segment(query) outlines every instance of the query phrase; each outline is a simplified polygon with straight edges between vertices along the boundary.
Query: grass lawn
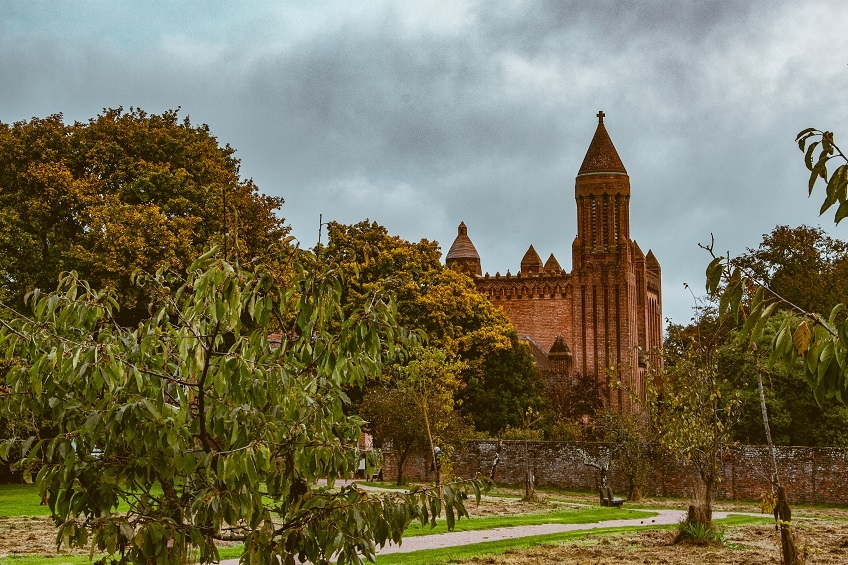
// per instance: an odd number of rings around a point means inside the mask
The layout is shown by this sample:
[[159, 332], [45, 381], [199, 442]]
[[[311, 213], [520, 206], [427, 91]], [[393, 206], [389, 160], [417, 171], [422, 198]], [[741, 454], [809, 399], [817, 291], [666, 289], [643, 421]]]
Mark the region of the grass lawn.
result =
[[[561, 543], [590, 536], [610, 535], [648, 528], [649, 527], [614, 528], [589, 532], [584, 530], [557, 534], [474, 544], [442, 550], [429, 550], [406, 554], [389, 555], [378, 558], [378, 565], [401, 563], [443, 563], [449, 560], [484, 555], [498, 554], [512, 548], [522, 548], [554, 543]], [[562, 508], [552, 512], [541, 512], [526, 514], [486, 516], [457, 520], [455, 531], [483, 530], [501, 527], [555, 523], [560, 524], [585, 524], [617, 519], [648, 518], [656, 514], [648, 510], [604, 508], [591, 506], [583, 508]], [[36, 488], [32, 485], [0, 485], [0, 516], [14, 517], [23, 516], [49, 516], [48, 506], [42, 506]], [[9, 556], [0, 558], [0, 565], [79, 565], [91, 563], [87, 555], [46, 557], [29, 555], [25, 556]], [[447, 532], [445, 521], [442, 517], [434, 529], [413, 522], [404, 536], [409, 537]], [[716, 522], [732, 526], [770, 520], [769, 516], [762, 519], [743, 516], [733, 516], [725, 520]], [[241, 553], [243, 546], [220, 548], [221, 559], [237, 558]], [[474, 506], [473, 498], [469, 503], [469, 509]], [[382, 487], [384, 484], [364, 483]], [[566, 493], [558, 492], [560, 496]]]
[[0, 485], [0, 516], [14, 517], [17, 516], [50, 516], [49, 506], [41, 505], [41, 500], [38, 494], [37, 488], [31, 484], [11, 484], [7, 485]]
[[[601, 521], [614, 520], [648, 518], [656, 516], [656, 512], [618, 509], [614, 508], [586, 507], [577, 509], [567, 508], [551, 512], [525, 514], [465, 518], [456, 521], [454, 531], [469, 531], [493, 529], [502, 527], [523, 526], [546, 524], [581, 524], [596, 523]], [[404, 536], [411, 537], [434, 534], [447, 533], [447, 527], [444, 519], [440, 517], [436, 527], [431, 529], [429, 525], [423, 526], [418, 522], [413, 522], [407, 529]]]
[[[31, 555], [23, 556], [12, 556], [0, 557], [0, 565], [82, 565], [86, 564], [90, 565], [94, 562], [89, 559], [88, 555], [59, 556], [54, 557], [36, 556]], [[242, 545], [223, 548], [219, 548], [219, 554], [222, 559], [234, 559], [239, 557], [244, 549]], [[94, 561], [104, 556], [103, 554], [95, 554]]]

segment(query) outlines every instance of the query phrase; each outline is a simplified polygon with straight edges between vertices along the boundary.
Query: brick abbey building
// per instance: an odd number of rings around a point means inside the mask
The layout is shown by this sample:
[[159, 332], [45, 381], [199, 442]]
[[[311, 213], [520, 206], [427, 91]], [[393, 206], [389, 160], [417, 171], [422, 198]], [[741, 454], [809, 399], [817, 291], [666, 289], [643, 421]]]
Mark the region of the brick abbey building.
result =
[[[480, 259], [463, 222], [446, 258], [446, 264], [474, 276], [478, 290], [506, 312], [520, 335], [531, 343], [542, 369], [562, 376], [578, 372], [603, 379], [615, 374], [627, 388], [643, 398], [648, 355], [662, 345], [661, 267], [652, 252], [645, 254], [630, 236], [629, 208], [630, 192], [629, 176], [604, 126], [604, 112], [598, 112], [598, 126], [576, 178], [577, 234], [572, 245], [572, 271], [567, 273], [552, 254], [544, 263], [532, 245], [525, 254], [515, 275], [482, 275]], [[627, 396], [620, 391], [612, 393], [611, 404], [628, 408]]]

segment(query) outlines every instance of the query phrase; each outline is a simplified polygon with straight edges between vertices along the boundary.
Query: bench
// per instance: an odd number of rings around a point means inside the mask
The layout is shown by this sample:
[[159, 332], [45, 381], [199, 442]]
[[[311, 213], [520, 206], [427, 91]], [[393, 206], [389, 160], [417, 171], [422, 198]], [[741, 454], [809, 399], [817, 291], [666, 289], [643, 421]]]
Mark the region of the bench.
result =
[[600, 499], [602, 507], [611, 507], [622, 508], [623, 504], [625, 501], [623, 498], [615, 497], [612, 494], [611, 487], [600, 488]]

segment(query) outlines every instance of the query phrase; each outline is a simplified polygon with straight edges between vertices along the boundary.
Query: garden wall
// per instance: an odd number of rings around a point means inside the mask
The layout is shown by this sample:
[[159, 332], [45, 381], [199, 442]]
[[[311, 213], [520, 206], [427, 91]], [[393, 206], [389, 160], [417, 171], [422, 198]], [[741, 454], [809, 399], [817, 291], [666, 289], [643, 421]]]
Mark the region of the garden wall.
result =
[[[848, 449], [796, 447], [776, 447], [776, 454], [780, 480], [786, 486], [790, 502], [848, 504]], [[604, 444], [572, 442], [529, 442], [527, 446], [537, 486], [553, 486], [575, 490], [595, 490], [598, 486], [597, 470], [585, 465], [578, 449], [593, 455], [604, 449]], [[767, 446], [736, 446], [725, 450], [722, 457], [722, 482], [718, 485], [717, 498], [752, 501], [757, 500], [762, 492], [769, 489], [770, 461]], [[658, 457], [654, 461], [646, 484], [642, 491], [647, 496], [692, 497], [695, 489], [694, 471], [688, 464], [670, 457]], [[478, 473], [489, 477], [498, 447], [498, 440], [469, 442], [457, 455], [453, 473], [460, 477], [471, 477]], [[494, 479], [498, 483], [520, 485], [524, 480], [525, 458], [523, 441], [502, 441]], [[430, 480], [434, 478], [430, 462], [421, 457], [411, 457], [405, 467], [404, 476], [411, 479]], [[607, 481], [617, 495], [626, 495], [626, 480], [612, 464]], [[390, 451], [386, 451], [383, 474], [385, 480], [394, 480], [397, 475], [396, 463]]]

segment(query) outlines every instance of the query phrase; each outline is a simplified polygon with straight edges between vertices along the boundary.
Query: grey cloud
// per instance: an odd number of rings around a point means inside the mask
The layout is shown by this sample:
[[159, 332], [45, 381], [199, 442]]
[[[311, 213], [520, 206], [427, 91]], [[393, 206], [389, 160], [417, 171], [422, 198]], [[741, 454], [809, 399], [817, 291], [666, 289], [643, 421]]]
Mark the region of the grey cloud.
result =
[[318, 215], [348, 223], [371, 217], [407, 239], [438, 239], [446, 250], [463, 219], [488, 271], [514, 271], [531, 242], [544, 257], [552, 251], [567, 269], [576, 228], [573, 180], [593, 133], [598, 108], [607, 111], [607, 126], [632, 179], [632, 233], [644, 250], [652, 248], [663, 265], [665, 312], [681, 323], [688, 320], [692, 299], [683, 282], [700, 291], [707, 257], [696, 246], [715, 232], [719, 246], [739, 253], [778, 223], [816, 223], [817, 205], [806, 201], [804, 171], [793, 135], [808, 124], [838, 129], [848, 120], [848, 110], [839, 94], [848, 88], [847, 68], [814, 43], [797, 42], [787, 26], [831, 8], [835, 16], [808, 33], [827, 40], [829, 49], [844, 53], [848, 41], [840, 31], [839, 2], [551, 2], [477, 3], [462, 26], [410, 28], [402, 17], [403, 4], [372, 8], [368, 16], [326, 13], [327, 25], [310, 32], [295, 29], [297, 21], [268, 9], [251, 11], [237, 5], [219, 19], [196, 9], [192, 24], [141, 20], [139, 38], [125, 45], [115, 36], [61, 31], [46, 24], [27, 36], [0, 22], [0, 75], [16, 79], [0, 82], [0, 120], [7, 121], [62, 111], [73, 120], [91, 117], [105, 106], [136, 105], [155, 112], [178, 106], [196, 122], [207, 122], [221, 141], [237, 147], [244, 175], [254, 177], [262, 190], [285, 197], [284, 213], [306, 246], [316, 242]]

